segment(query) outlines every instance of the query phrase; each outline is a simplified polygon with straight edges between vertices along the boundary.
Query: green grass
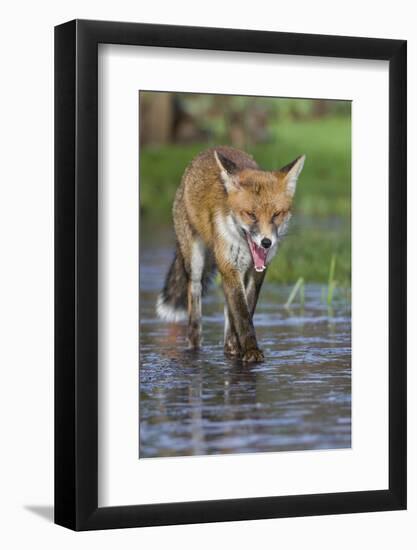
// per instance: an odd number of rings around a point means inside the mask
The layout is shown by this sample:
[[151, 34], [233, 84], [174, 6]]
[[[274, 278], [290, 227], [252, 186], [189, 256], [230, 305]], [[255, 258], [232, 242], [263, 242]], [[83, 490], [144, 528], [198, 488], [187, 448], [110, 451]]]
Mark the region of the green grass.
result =
[[[348, 118], [332, 118], [298, 122], [281, 122], [273, 131], [275, 138], [274, 142], [247, 148], [263, 169], [278, 169], [303, 153], [308, 156], [298, 186], [295, 201], [295, 208], [301, 213], [320, 216], [339, 215], [346, 216], [350, 215], [350, 123]], [[190, 145], [172, 145], [155, 148], [145, 148], [141, 153], [140, 171], [141, 175], [141, 209], [143, 214], [152, 216], [156, 213], [169, 216], [174, 195], [186, 166], [198, 152], [212, 144], [194, 144]]]
[[309, 223], [301, 226], [291, 234], [291, 229], [288, 236], [283, 240], [278, 253], [268, 268], [267, 279], [270, 281], [287, 284], [294, 284], [301, 276], [306, 283], [313, 282], [328, 283], [329, 275], [329, 265], [334, 254], [337, 258], [334, 273], [334, 279], [339, 287], [350, 287], [351, 263], [351, 240], [348, 219], [346, 225], [343, 229], [314, 229]]
[[295, 284], [290, 293], [286, 303], [285, 302], [285, 307], [289, 309], [294, 300], [299, 293], [300, 297], [300, 301], [301, 305], [304, 305], [304, 281], [303, 277], [300, 277]]
[[297, 187], [294, 206], [298, 212], [316, 216], [350, 216], [351, 202], [351, 142], [350, 121], [346, 118], [331, 118], [305, 122], [288, 122], [280, 123], [275, 130], [276, 141], [272, 144], [259, 145], [249, 149], [259, 164], [265, 169], [273, 169], [283, 166], [301, 154], [307, 154], [306, 162]]
[[[277, 257], [268, 270], [268, 280], [293, 285], [301, 276], [306, 283], [313, 282], [328, 283], [330, 262], [334, 254], [337, 258], [334, 275], [337, 286], [350, 286], [351, 256], [350, 220], [351, 206], [350, 166], [351, 160], [350, 148], [351, 136], [349, 119], [340, 117], [298, 122], [282, 122], [273, 129], [274, 142], [246, 148], [254, 157], [260, 166], [267, 170], [278, 169], [301, 154], [306, 154], [307, 159], [297, 187], [294, 209], [294, 216], [289, 234], [283, 242]], [[146, 148], [141, 152], [140, 179], [141, 214], [145, 219], [152, 220], [164, 225], [171, 223], [171, 209], [174, 196], [185, 167], [198, 152], [214, 144], [195, 144], [191, 145], [172, 145], [156, 148]], [[326, 223], [330, 218], [337, 223]]]
[[141, 214], [150, 219], [157, 217], [164, 223], [169, 223], [171, 220], [171, 210], [176, 190], [180, 183], [183, 172], [190, 161], [201, 151], [209, 146], [206, 144], [194, 144], [192, 145], [172, 145], [155, 148], [147, 148], [142, 151], [140, 157], [140, 200]]

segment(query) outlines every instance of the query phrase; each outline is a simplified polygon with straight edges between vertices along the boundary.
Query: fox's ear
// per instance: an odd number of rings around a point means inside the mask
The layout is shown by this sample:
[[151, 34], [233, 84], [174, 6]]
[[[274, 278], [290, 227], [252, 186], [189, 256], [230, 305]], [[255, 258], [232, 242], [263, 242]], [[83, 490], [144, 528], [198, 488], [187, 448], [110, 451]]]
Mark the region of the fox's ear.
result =
[[286, 187], [286, 191], [289, 196], [293, 198], [295, 191], [298, 178], [303, 168], [306, 156], [303, 155], [298, 157], [293, 161], [280, 169], [279, 172], [284, 175]]
[[220, 176], [223, 183], [227, 192], [239, 189], [239, 183], [237, 175], [238, 169], [237, 165], [232, 161], [219, 152], [214, 151], [214, 156], [217, 164], [220, 170]]

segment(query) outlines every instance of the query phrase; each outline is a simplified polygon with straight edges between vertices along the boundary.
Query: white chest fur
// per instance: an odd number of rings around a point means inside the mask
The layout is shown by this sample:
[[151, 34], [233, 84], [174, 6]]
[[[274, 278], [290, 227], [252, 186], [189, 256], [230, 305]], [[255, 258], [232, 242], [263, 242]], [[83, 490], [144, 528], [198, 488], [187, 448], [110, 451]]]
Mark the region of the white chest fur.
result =
[[225, 257], [229, 262], [241, 272], [244, 272], [253, 265], [253, 261], [251, 255], [248, 245], [240, 229], [236, 225], [231, 215], [224, 216], [219, 213], [216, 217], [216, 228], [218, 236], [221, 238]]

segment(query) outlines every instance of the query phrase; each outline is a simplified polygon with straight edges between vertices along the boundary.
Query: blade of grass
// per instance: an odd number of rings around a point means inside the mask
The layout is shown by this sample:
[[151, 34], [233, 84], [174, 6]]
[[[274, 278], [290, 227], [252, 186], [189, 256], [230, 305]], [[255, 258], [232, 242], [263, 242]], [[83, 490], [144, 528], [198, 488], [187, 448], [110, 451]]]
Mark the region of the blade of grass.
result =
[[335, 288], [336, 287], [336, 283], [335, 281], [331, 281], [330, 285], [329, 283], [327, 298], [327, 305], [330, 306], [332, 302]]
[[285, 305], [286, 308], [290, 308], [291, 304], [295, 298], [298, 291], [304, 281], [303, 277], [300, 277], [297, 281], [292, 289]]
[[336, 284], [334, 278], [336, 262], [336, 256], [334, 253], [331, 258], [330, 266], [329, 271], [328, 287], [327, 298], [327, 303], [329, 306], [332, 302], [334, 291]]
[[302, 308], [304, 307], [305, 297], [305, 287], [304, 280], [303, 278], [300, 288], [300, 304]]

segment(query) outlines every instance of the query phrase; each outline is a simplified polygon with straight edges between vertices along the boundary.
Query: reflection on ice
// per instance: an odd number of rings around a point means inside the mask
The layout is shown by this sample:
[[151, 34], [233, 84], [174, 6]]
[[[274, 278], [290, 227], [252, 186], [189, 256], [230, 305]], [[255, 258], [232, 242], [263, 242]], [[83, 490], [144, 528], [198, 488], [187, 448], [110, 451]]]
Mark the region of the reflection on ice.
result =
[[221, 293], [214, 289], [204, 304], [203, 349], [199, 352], [185, 352], [185, 326], [164, 324], [155, 318], [154, 309], [156, 295], [161, 285], [165, 251], [153, 252], [152, 256], [142, 258], [140, 273], [140, 457], [147, 457], [321, 449], [349, 448], [351, 444], [351, 341], [350, 306], [342, 300], [335, 303], [331, 312], [321, 301], [321, 287], [306, 286], [304, 306], [289, 311], [283, 308], [289, 289], [270, 284], [262, 290], [255, 321], [258, 338], [267, 358], [263, 364], [245, 365], [238, 361], [225, 358], [223, 354], [223, 299]]

